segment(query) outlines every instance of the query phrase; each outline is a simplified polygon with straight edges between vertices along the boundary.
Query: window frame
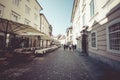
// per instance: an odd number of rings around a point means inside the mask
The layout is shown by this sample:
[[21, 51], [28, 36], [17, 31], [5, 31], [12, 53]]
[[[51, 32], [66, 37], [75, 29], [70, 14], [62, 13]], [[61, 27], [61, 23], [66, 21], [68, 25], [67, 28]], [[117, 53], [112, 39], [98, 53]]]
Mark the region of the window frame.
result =
[[34, 14], [34, 19], [37, 20], [38, 18], [38, 16], [35, 12]]
[[91, 18], [94, 17], [95, 13], [95, 2], [96, 1], [92, 0], [90, 2], [90, 16]]
[[107, 51], [114, 53], [120, 54], [120, 51], [116, 50], [110, 49], [110, 41], [109, 37], [110, 39], [109, 34], [109, 27], [111, 27], [111, 26], [116, 24], [119, 23], [120, 23], [120, 18], [116, 19], [112, 21], [108, 24], [107, 25], [106, 29], [107, 31], [106, 30], [107, 38], [106, 36], [107, 40]]
[[4, 11], [4, 9], [5, 5], [4, 7], [1, 3], [0, 6], [1, 7], [0, 10], [0, 17], [3, 17]]
[[26, 25], [30, 25], [30, 21], [29, 20], [25, 18], [24, 23]]
[[30, 0], [25, 0], [28, 2], [30, 2]]
[[38, 25], [34, 23], [34, 28], [36, 28], [37, 30], [38, 26]]
[[13, 4], [18, 7], [20, 6], [20, 1], [22, 0], [12, 0]]
[[[13, 11], [11, 11], [11, 20], [16, 21], [14, 22], [19, 22], [20, 19], [20, 15]], [[16, 20], [12, 18], [15, 18], [16, 16]]]
[[[92, 31], [90, 35], [90, 44], [91, 48], [96, 49], [97, 49], [97, 31]], [[95, 33], [95, 40], [96, 44], [95, 42], [95, 46], [96, 47], [92, 46], [92, 41], [93, 43], [92, 38], [92, 34]]]
[[30, 15], [31, 9], [29, 6], [25, 5], [25, 13], [29, 15]]
[[86, 23], [86, 21], [85, 23], [86, 19], [85, 21], [86, 17], [85, 18], [86, 14], [84, 13], [82, 17], [82, 23], [84, 27]]

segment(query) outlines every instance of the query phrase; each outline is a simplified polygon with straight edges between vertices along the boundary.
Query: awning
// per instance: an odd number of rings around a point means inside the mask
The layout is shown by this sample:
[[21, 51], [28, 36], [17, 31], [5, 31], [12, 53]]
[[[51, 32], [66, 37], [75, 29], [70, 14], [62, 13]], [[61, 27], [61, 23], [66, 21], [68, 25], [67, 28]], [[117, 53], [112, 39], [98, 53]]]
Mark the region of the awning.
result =
[[1, 18], [0, 19], [0, 31], [6, 33], [11, 33], [21, 35], [40, 35], [40, 36], [45, 34], [42, 33], [38, 30], [28, 25], [23, 24], [9, 20]]
[[19, 35], [23, 35], [24, 37], [24, 35], [27, 36], [31, 35], [36, 36], [43, 36], [44, 34], [34, 28], [30, 27], [28, 27], [25, 29], [17, 31], [18, 36]]
[[47, 35], [43, 35], [42, 34], [41, 39], [46, 40], [51, 40], [53, 39], [49, 36]]

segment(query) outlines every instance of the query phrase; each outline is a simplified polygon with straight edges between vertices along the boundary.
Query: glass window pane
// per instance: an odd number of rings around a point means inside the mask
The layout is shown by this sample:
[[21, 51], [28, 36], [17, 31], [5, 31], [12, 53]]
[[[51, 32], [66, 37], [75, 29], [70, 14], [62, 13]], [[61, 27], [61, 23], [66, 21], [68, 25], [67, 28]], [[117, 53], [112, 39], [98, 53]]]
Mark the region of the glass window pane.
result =
[[110, 47], [110, 49], [120, 51], [120, 23], [116, 23], [118, 24], [115, 24], [109, 27], [109, 39], [110, 43], [109, 41]]

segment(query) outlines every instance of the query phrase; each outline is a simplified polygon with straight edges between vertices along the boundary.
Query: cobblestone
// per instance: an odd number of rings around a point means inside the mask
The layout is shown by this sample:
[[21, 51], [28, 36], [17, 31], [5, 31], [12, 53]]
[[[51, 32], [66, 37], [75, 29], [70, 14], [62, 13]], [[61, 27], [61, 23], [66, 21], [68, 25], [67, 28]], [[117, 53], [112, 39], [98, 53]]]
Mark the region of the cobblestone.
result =
[[51, 53], [41, 57], [37, 57], [30, 63], [23, 66], [18, 66], [15, 68], [11, 68], [7, 70], [3, 71], [5, 72], [0, 72], [0, 80], [120, 80], [120, 76], [119, 78], [120, 71], [116, 71], [112, 69], [107, 65], [95, 60], [88, 56], [83, 55], [82, 53], [78, 53], [77, 51], [71, 51], [65, 50], [65, 51], [61, 48], [53, 52], [51, 52]]

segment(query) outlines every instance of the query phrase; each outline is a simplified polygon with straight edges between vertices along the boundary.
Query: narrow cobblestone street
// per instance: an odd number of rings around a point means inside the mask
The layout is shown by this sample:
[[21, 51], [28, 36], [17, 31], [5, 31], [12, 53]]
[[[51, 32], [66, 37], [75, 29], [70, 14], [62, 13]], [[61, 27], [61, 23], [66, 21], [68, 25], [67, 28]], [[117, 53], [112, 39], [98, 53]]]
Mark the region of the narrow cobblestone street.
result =
[[65, 50], [65, 51], [61, 48], [59, 48], [59, 49], [44, 56], [40, 57], [36, 57], [31, 63], [25, 64], [21, 64], [16, 67], [8, 69], [3, 72], [0, 73], [0, 80], [120, 80], [120, 75], [119, 77], [120, 71], [117, 72], [113, 70], [106, 65], [89, 57], [77, 52], [78, 51], [73, 51]]

